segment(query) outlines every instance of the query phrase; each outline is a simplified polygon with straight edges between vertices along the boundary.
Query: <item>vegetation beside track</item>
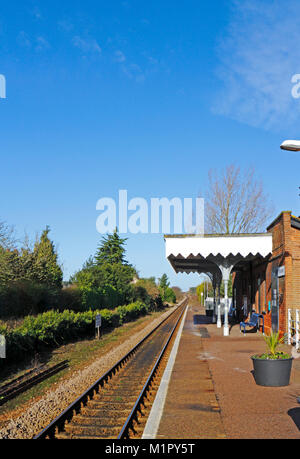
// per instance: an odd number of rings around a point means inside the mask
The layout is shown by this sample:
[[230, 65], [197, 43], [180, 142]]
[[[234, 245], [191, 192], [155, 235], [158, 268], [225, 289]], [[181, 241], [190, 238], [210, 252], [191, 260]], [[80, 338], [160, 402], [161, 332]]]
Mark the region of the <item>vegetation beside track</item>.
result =
[[[168, 303], [179, 301], [182, 294], [180, 288], [172, 289], [165, 274], [156, 282], [155, 277], [139, 278], [137, 271], [125, 258], [125, 239], [120, 238], [117, 231], [103, 238], [94, 257], [90, 257], [79, 271], [72, 276], [69, 282], [62, 282], [62, 272], [58, 262], [58, 255], [53, 242], [49, 238], [49, 226], [45, 230], [32, 247], [27, 243], [22, 247], [18, 247], [12, 238], [10, 230], [0, 220], [0, 334], [6, 337], [6, 359], [0, 359], [0, 384], [5, 383], [42, 363], [48, 365], [55, 364], [64, 359], [71, 361], [69, 367], [6, 403], [0, 408], [0, 425], [5, 424], [12, 412], [23, 411], [28, 404], [42, 396], [62, 378], [68, 378], [74, 370], [90, 364], [111, 349], [130, 338], [130, 331], [135, 332], [138, 328], [143, 329], [142, 324], [147, 324], [163, 312]], [[101, 340], [95, 339], [95, 320], [97, 313], [102, 315]]]
[[36, 402], [47, 395], [47, 393], [54, 390], [65, 381], [69, 381], [72, 376], [93, 364], [97, 360], [103, 362], [107, 361], [109, 353], [120, 346], [125, 346], [128, 339], [131, 340], [133, 336], [147, 329], [160, 315], [165, 313], [166, 309], [150, 313], [135, 320], [124, 324], [120, 327], [113, 329], [108, 329], [102, 334], [100, 340], [92, 338], [82, 339], [66, 344], [60, 346], [54, 349], [46, 349], [38, 355], [38, 359], [30, 364], [30, 360], [19, 362], [19, 366], [13, 363], [8, 365], [1, 373], [1, 383], [7, 382], [13, 377], [19, 376], [23, 373], [25, 369], [41, 363], [47, 363], [47, 365], [53, 365], [65, 359], [69, 361], [69, 367], [54, 375], [18, 396], [14, 399], [7, 402], [0, 408], [0, 428], [2, 428], [12, 420], [17, 418]]
[[46, 348], [54, 348], [60, 345], [65, 344], [74, 340], [86, 338], [93, 336], [95, 332], [95, 319], [97, 314], [101, 314], [102, 320], [101, 330], [113, 329], [147, 314], [164, 308], [164, 304], [160, 301], [154, 301], [148, 305], [140, 301], [138, 301], [124, 306], [120, 306], [113, 310], [104, 309], [100, 310], [80, 312], [76, 312], [68, 310], [62, 312], [54, 311], [48, 311], [42, 314], [35, 316], [27, 316], [21, 325], [9, 330], [5, 325], [0, 326], [0, 334], [4, 335], [6, 339], [6, 348], [7, 358], [0, 361], [2, 367], [11, 361], [16, 362], [24, 358], [24, 354], [31, 353], [33, 358], [34, 353], [41, 351]]
[[[94, 257], [90, 257], [81, 270], [76, 273], [71, 279], [71, 286], [62, 289], [58, 297], [61, 304], [50, 304], [39, 303], [39, 308], [33, 308], [31, 313], [22, 315], [20, 311], [15, 308], [15, 301], [9, 296], [10, 300], [8, 309], [12, 315], [7, 317], [7, 311], [0, 293], [0, 316], [5, 320], [0, 325], [0, 335], [4, 335], [6, 340], [6, 359], [0, 359], [0, 371], [11, 362], [19, 362], [29, 355], [33, 356], [46, 348], [52, 349], [60, 345], [80, 339], [91, 338], [95, 332], [95, 321], [96, 315], [101, 314], [102, 320], [101, 331], [112, 329], [152, 312], [162, 310], [166, 302], [176, 303], [176, 294], [169, 286], [169, 282], [165, 273], [156, 285], [155, 277], [147, 279], [139, 279], [136, 269], [128, 263], [125, 257], [125, 239], [120, 238], [116, 228], [113, 234], [104, 237]], [[48, 238], [49, 227], [43, 233], [40, 241], [36, 242], [33, 252], [24, 249], [20, 252], [16, 249], [12, 251], [13, 244], [1, 248], [1, 237], [0, 241], [0, 254], [13, 257], [15, 264], [10, 264], [10, 275], [0, 277], [0, 284], [7, 293], [15, 283], [20, 281], [22, 285], [30, 280], [26, 277], [31, 273], [30, 264], [26, 257], [29, 257], [34, 265], [34, 281], [52, 288], [55, 283], [57, 289], [61, 283], [61, 276], [56, 276], [57, 272], [61, 273], [57, 261], [57, 255], [53, 243]], [[39, 271], [41, 263], [45, 270], [43, 279], [37, 278], [43, 271]], [[21, 294], [21, 310], [28, 311], [23, 302]], [[26, 266], [22, 264], [24, 256], [28, 262]]]

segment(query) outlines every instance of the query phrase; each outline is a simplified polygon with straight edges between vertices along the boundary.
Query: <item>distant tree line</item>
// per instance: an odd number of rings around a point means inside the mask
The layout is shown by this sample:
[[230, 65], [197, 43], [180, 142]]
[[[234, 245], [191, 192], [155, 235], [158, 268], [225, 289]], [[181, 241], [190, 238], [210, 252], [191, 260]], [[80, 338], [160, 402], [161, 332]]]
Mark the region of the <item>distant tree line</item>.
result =
[[53, 243], [49, 237], [50, 228], [47, 226], [40, 236], [37, 238], [32, 248], [27, 240], [22, 247], [18, 248], [17, 243], [14, 238], [13, 230], [2, 222], [0, 222], [0, 316], [17, 316], [40, 312], [47, 309], [50, 304], [56, 304], [62, 285], [63, 272], [58, 262], [58, 256]]
[[[210, 280], [206, 279], [208, 280], [203, 280], [196, 288], [196, 292], [199, 302], [203, 304], [203, 299], [204, 297], [208, 297], [213, 298], [214, 296], [213, 286]], [[228, 286], [228, 297], [232, 297], [232, 276], [231, 274], [229, 279]], [[224, 298], [225, 292], [224, 283], [222, 280], [220, 287], [220, 297]], [[216, 292], [217, 296], [218, 292]]]
[[[107, 235], [102, 238], [94, 256], [88, 258], [81, 269], [73, 275], [65, 286], [63, 282], [63, 271], [58, 259], [58, 254], [54, 244], [49, 237], [50, 227], [46, 227], [31, 246], [27, 238], [20, 247], [14, 236], [13, 228], [0, 221], [0, 318], [33, 315], [53, 309], [61, 311], [67, 309], [75, 311], [97, 310], [106, 308], [111, 309], [137, 301], [142, 301], [152, 310], [161, 307], [163, 302], [174, 303], [176, 299], [175, 291], [170, 288], [166, 273], [156, 283], [155, 278], [140, 279], [136, 270], [126, 259], [125, 239], [121, 238], [116, 229], [112, 234]], [[180, 288], [176, 291], [180, 295]]]
[[169, 282], [165, 273], [156, 285], [155, 276], [147, 279], [140, 279], [136, 270], [126, 259], [125, 246], [126, 239], [120, 237], [116, 228], [114, 233], [103, 237], [94, 257], [89, 258], [80, 271], [76, 272], [70, 279], [71, 285], [65, 292], [65, 294], [75, 292], [79, 290], [81, 294], [81, 301], [85, 308], [113, 307], [122, 304], [127, 304], [134, 301], [140, 300], [147, 303], [153, 301], [174, 303], [176, 300], [176, 296], [173, 290], [169, 286]]

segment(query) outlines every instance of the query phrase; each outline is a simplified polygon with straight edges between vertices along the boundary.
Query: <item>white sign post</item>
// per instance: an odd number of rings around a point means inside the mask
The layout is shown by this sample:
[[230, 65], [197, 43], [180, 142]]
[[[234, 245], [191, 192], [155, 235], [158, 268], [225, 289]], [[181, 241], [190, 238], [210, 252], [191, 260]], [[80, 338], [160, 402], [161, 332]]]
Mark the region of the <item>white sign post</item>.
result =
[[5, 336], [0, 334], [0, 358], [6, 358], [6, 341]]
[[101, 331], [100, 333], [101, 323], [101, 315], [99, 314], [97, 314], [95, 320], [95, 327], [97, 330], [97, 335], [98, 339], [100, 339]]

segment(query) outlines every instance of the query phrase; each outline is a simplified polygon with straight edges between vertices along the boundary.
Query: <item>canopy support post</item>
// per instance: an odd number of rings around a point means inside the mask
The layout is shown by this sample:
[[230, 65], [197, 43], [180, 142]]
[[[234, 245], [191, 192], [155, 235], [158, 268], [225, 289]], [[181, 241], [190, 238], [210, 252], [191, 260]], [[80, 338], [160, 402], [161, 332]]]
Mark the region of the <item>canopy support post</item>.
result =
[[229, 326], [228, 315], [229, 311], [228, 290], [228, 283], [230, 278], [230, 274], [233, 267], [236, 261], [237, 260], [233, 260], [226, 258], [221, 261], [222, 260], [219, 260], [218, 265], [221, 271], [224, 284], [225, 307], [224, 308], [224, 320], [223, 335], [225, 336], [229, 336]]

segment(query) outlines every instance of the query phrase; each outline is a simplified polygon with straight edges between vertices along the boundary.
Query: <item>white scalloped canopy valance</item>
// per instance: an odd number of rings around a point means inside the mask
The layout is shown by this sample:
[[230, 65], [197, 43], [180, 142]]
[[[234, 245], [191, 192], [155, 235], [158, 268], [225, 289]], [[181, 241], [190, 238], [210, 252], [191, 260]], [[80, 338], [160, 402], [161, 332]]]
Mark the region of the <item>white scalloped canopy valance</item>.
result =
[[188, 236], [165, 236], [166, 257], [177, 257], [184, 258], [201, 256], [201, 257], [205, 258], [211, 255], [214, 256], [221, 256], [225, 258], [229, 256], [234, 256], [239, 254], [245, 258], [250, 255], [258, 255], [265, 257], [272, 253], [272, 233], [260, 233], [262, 234], [244, 235], [243, 234], [237, 235], [224, 236], [214, 235], [206, 235], [200, 236], [196, 235]]

